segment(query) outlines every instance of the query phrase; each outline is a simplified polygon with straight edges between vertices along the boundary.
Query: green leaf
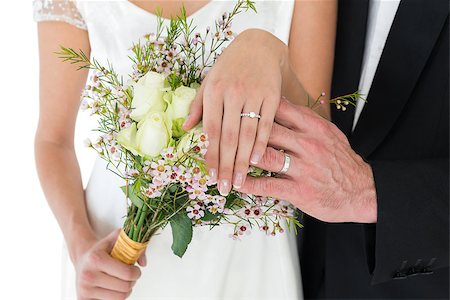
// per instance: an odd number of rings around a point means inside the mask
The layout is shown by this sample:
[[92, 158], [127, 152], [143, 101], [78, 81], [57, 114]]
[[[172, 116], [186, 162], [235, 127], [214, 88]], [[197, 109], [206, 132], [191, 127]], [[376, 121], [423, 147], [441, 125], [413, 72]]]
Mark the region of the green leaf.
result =
[[172, 248], [174, 254], [181, 258], [186, 251], [188, 246], [192, 239], [193, 231], [192, 226], [192, 222], [185, 213], [181, 214], [178, 214], [171, 218], [170, 223], [172, 230], [173, 241]]
[[138, 196], [136, 193], [136, 190], [134, 186], [133, 185], [129, 185], [128, 188], [128, 195], [127, 192], [127, 186], [125, 186], [121, 187], [121, 188], [123, 192], [131, 201], [136, 207], [141, 208], [143, 207], [144, 203]]
[[225, 208], [230, 208], [237, 204], [238, 201], [239, 203], [239, 198], [236, 194], [232, 193], [230, 193], [227, 197], [226, 199]]
[[210, 211], [206, 210], [205, 209], [205, 214], [203, 218], [201, 219], [204, 221], [212, 221], [216, 219], [221, 215], [219, 214], [212, 214]]
[[[168, 191], [172, 194], [176, 194], [175, 193], [179, 188], [180, 186], [177, 184], [173, 184], [168, 187]], [[171, 194], [170, 196], [172, 196]]]

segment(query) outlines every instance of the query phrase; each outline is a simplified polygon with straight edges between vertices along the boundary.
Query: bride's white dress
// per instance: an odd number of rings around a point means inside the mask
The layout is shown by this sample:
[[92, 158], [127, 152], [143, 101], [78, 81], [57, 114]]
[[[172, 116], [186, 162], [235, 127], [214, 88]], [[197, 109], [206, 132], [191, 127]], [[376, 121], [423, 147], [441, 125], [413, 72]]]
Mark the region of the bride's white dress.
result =
[[[195, 228], [193, 239], [184, 257], [180, 259], [171, 252], [172, 238], [169, 225], [161, 233], [153, 238], [147, 250], [148, 266], [142, 269], [142, 276], [134, 288], [130, 299], [237, 300], [292, 300], [302, 299], [301, 281], [295, 234], [290, 232], [271, 237], [257, 231], [239, 241], [232, 240], [229, 236], [232, 229], [227, 226], [216, 228], [211, 233], [207, 227]], [[101, 62], [110, 61], [118, 73], [127, 76], [131, 71], [131, 64], [127, 57], [130, 46], [145, 34], [156, 31], [156, 16], [127, 1], [56, 1], [40, 0], [35, 2], [35, 20], [40, 21], [63, 21], [88, 31], [92, 51], [91, 55]], [[89, 216], [93, 226], [100, 237], [107, 235], [110, 231], [121, 226], [126, 212], [124, 197], [118, 186], [124, 185], [117, 176], [107, 170], [103, 162], [98, 160], [93, 169], [86, 191], [86, 198]], [[287, 1], [256, 1], [257, 14], [250, 12], [237, 16], [233, 24], [233, 30], [238, 33], [248, 28], [260, 28], [270, 32], [287, 44], [288, 40], [294, 4], [293, 0]], [[230, 12], [236, 1], [221, 1], [213, 0], [188, 18], [194, 20], [198, 31], [202, 32], [225, 12]], [[64, 264], [63, 277], [63, 299], [76, 299], [75, 274], [67, 254]]]

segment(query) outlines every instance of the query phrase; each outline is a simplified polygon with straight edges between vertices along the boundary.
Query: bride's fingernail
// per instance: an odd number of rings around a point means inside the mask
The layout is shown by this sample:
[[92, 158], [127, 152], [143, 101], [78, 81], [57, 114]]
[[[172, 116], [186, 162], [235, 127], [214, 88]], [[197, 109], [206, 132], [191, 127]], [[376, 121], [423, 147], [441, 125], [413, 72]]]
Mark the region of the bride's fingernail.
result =
[[228, 195], [230, 190], [229, 181], [225, 179], [221, 179], [219, 183], [219, 191], [222, 196], [226, 196]]
[[242, 185], [243, 179], [243, 174], [241, 173], [236, 173], [234, 177], [233, 183], [233, 187], [236, 189], [240, 189]]
[[254, 165], [258, 164], [258, 163], [260, 159], [260, 158], [259, 154], [255, 153], [251, 156], [250, 162], [252, 162], [250, 163]]
[[217, 173], [216, 169], [212, 168], [209, 171], [209, 175], [211, 179], [212, 182], [215, 183], [217, 182]]

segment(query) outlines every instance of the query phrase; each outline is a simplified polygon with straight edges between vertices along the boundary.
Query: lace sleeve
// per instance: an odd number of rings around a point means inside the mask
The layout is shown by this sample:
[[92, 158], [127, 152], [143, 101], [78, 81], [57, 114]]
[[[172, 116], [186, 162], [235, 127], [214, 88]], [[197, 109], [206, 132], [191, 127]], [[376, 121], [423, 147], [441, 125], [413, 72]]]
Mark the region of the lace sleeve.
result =
[[76, 5], [73, 0], [34, 0], [33, 4], [34, 20], [38, 22], [43, 21], [62, 21], [68, 23], [77, 27], [81, 29], [87, 30], [87, 27]]

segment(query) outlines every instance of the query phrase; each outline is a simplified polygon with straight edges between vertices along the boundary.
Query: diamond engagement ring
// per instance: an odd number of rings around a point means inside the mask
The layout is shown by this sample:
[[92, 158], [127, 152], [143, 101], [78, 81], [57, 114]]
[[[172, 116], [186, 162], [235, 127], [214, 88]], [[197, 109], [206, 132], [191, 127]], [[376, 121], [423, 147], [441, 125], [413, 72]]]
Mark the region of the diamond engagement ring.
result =
[[261, 117], [262, 116], [254, 112], [249, 112], [247, 113], [241, 113], [240, 116], [243, 117], [248, 117], [253, 119], [254, 118], [260, 119]]
[[279, 174], [283, 174], [287, 173], [290, 167], [291, 158], [287, 153], [283, 152], [284, 156], [284, 163], [283, 168], [277, 173]]

